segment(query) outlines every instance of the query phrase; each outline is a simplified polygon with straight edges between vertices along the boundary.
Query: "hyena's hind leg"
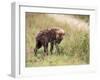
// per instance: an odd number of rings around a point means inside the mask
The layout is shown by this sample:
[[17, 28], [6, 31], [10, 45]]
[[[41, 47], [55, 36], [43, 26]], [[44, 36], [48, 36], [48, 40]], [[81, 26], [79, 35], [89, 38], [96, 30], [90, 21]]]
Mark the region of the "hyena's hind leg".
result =
[[36, 41], [36, 45], [34, 49], [35, 56], [37, 56], [37, 51], [40, 47], [41, 49], [42, 44], [40, 43], [42, 42]]
[[44, 46], [44, 55], [48, 55], [48, 44], [47, 42]]
[[51, 47], [50, 45], [50, 49], [51, 55], [53, 53], [54, 43], [55, 42], [52, 42], [50, 43]]

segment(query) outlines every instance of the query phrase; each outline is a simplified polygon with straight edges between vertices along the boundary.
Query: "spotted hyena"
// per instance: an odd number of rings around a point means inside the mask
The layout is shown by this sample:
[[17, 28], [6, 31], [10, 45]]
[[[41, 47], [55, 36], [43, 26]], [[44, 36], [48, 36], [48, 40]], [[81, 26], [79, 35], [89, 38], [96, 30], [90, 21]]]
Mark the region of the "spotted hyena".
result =
[[60, 44], [63, 39], [63, 38], [65, 34], [64, 30], [60, 28], [55, 27], [57, 28], [55, 28], [51, 28], [42, 30], [38, 33], [37, 34], [35, 40], [36, 38], [36, 45], [34, 51], [36, 56], [37, 54], [37, 50], [43, 46], [44, 47], [44, 51], [45, 55], [48, 55], [48, 45], [50, 42], [50, 49], [51, 55], [53, 50], [54, 44], [59, 54], [59, 49], [58, 44]]

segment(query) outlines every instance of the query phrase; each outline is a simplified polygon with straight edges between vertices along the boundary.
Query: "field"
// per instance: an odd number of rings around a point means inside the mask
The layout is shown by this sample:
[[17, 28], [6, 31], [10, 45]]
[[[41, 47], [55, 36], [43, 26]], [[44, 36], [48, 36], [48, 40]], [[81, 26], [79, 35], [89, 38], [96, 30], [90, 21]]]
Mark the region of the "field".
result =
[[[26, 62], [26, 67], [43, 66], [50, 66], [67, 65], [76, 65], [89, 64], [89, 60], [90, 56], [89, 51], [89, 16], [87, 15], [70, 15], [56, 14], [52, 14], [36, 13], [26, 12], [25, 15], [26, 21], [25, 19], [26, 25], [26, 59], [25, 64]], [[43, 47], [40, 49], [39, 49], [37, 53], [38, 53], [37, 56], [34, 56], [34, 51], [36, 40], [35, 42], [35, 37], [37, 33], [41, 30], [49, 28], [50, 27], [60, 27], [65, 30], [65, 35], [63, 40], [59, 46], [60, 50], [60, 55], [57, 54], [57, 51], [55, 47], [52, 56], [49, 50], [48, 50], [49, 55], [47, 56], [43, 56], [44, 52], [43, 51]]]

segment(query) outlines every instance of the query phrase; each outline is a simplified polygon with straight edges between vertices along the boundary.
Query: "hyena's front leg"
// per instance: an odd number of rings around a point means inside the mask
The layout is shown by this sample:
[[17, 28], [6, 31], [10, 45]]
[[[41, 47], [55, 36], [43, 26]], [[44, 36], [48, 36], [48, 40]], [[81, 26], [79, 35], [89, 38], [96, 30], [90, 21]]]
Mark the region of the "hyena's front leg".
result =
[[55, 46], [58, 53], [59, 55], [60, 53], [59, 44], [55, 41]]

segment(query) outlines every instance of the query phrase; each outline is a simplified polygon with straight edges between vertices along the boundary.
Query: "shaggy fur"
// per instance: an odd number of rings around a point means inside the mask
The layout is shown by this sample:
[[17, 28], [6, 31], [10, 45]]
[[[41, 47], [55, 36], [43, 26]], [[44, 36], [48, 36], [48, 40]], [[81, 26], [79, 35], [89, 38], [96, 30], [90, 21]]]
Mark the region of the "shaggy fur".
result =
[[52, 51], [54, 46], [54, 44], [56, 48], [59, 53], [58, 43], [59, 45], [60, 43], [63, 39], [63, 37], [65, 34], [64, 30], [60, 28], [49, 28], [51, 29], [46, 29], [39, 32], [36, 36], [36, 46], [34, 50], [36, 56], [37, 54], [37, 50], [43, 46], [44, 48], [45, 55], [48, 55], [48, 45], [50, 42], [51, 47], [50, 45], [50, 51], [52, 55]]

